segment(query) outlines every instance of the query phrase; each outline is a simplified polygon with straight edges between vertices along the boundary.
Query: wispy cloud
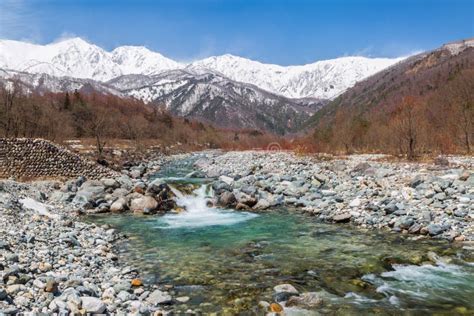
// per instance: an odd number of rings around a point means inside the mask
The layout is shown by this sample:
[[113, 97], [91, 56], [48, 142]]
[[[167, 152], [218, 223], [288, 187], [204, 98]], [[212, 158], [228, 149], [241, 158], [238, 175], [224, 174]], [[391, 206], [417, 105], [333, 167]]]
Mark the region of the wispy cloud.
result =
[[2, 0], [0, 3], [0, 38], [16, 39], [31, 42], [37, 42], [41, 40], [41, 36], [36, 23], [38, 16], [38, 12], [31, 9], [27, 1], [23, 0]]
[[350, 55], [356, 56], [373, 57], [374, 46], [372, 44], [361, 49], [356, 50], [355, 52]]
[[407, 57], [421, 53], [427, 50], [409, 44], [403, 43], [388, 42], [381, 45], [369, 45], [360, 49], [354, 51], [350, 53], [345, 53], [344, 56], [361, 56], [373, 58], [376, 57], [385, 57], [390, 58], [403, 57]]
[[58, 37], [53, 40], [53, 43], [55, 43], [70, 39], [79, 37], [84, 40], [90, 42], [85, 36], [81, 35], [81, 36], [77, 34], [72, 32], [64, 31]]

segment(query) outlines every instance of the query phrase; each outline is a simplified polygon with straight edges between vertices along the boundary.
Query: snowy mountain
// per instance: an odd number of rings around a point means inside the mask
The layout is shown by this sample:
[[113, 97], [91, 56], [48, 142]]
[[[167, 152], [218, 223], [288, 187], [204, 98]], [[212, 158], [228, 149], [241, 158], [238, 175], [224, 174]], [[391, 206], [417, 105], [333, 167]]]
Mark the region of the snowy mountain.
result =
[[359, 81], [376, 73], [402, 60], [403, 58], [394, 59], [380, 58], [350, 57], [344, 57], [330, 60], [320, 61], [311, 64], [299, 66], [289, 66], [285, 67], [271, 64], [267, 64], [227, 54], [222, 56], [212, 57], [197, 61], [186, 67], [191, 69], [200, 68], [211, 69], [217, 71], [234, 80], [254, 84], [263, 89], [292, 98], [313, 97], [324, 99], [332, 99]]
[[45, 74], [36, 74], [0, 69], [0, 84], [9, 87], [15, 85], [20, 85], [23, 91], [40, 93], [49, 92], [62, 92], [78, 90], [82, 93], [98, 92], [116, 95], [122, 97], [132, 97], [140, 99], [154, 105], [163, 105], [172, 113], [179, 116], [192, 118], [211, 123], [224, 128], [240, 128], [268, 130], [280, 134], [285, 134], [298, 131], [307, 118], [323, 106], [326, 102], [311, 98], [307, 99], [290, 99], [261, 89], [253, 85], [234, 81], [217, 73], [208, 72], [204, 73], [187, 70], [169, 70], [153, 76], [136, 74], [126, 75], [117, 77], [108, 82], [101, 82], [90, 79], [85, 79], [69, 77], [58, 77]]
[[122, 97], [127, 97], [128, 95], [120, 91], [101, 82], [90, 79], [85, 79], [69, 77], [60, 77], [54, 76], [44, 73], [30, 73], [4, 69], [0, 69], [0, 84], [10, 88], [14, 85], [19, 85], [23, 92], [30, 93], [40, 93], [51, 92], [56, 93], [65, 92], [69, 92], [77, 90], [83, 92], [95, 92], [114, 95]]
[[263, 90], [256, 86], [235, 81], [214, 72], [198, 73], [187, 70], [170, 70], [154, 76], [132, 75], [123, 76], [112, 80], [106, 84], [122, 92], [134, 97], [158, 104], [164, 104], [174, 114], [185, 117], [190, 117], [215, 124], [220, 127], [233, 128], [247, 128], [269, 130], [281, 134], [298, 131], [307, 118], [323, 106], [324, 102], [314, 99], [291, 99]]
[[0, 40], [0, 83], [11, 85], [16, 82], [29, 92], [61, 92], [78, 90], [88, 92], [93, 91], [140, 99], [148, 103], [165, 105], [171, 112], [179, 116], [195, 118], [229, 128], [255, 128], [269, 130], [281, 134], [298, 131], [304, 122], [331, 99], [342, 93], [359, 81], [398, 62], [401, 59], [375, 59], [360, 57], [346, 57], [299, 66], [282, 66], [262, 63], [231, 55], [212, 57], [186, 64], [174, 61], [144, 47], [132, 46], [121, 46], [109, 52], [78, 37], [46, 45], [40, 45], [8, 40]]
[[157, 53], [151, 51], [143, 47], [126, 46], [117, 48], [110, 53], [97, 46], [89, 43], [79, 38], [74, 38], [46, 45], [38, 45], [16, 41], [6, 40], [0, 40], [0, 68], [33, 73], [43, 73], [55, 76], [64, 76], [101, 81], [106, 81], [125, 74], [154, 74], [166, 70], [184, 67], [182, 65]]
[[354, 85], [357, 82], [400, 61], [400, 58], [396, 59], [353, 57], [345, 57], [299, 66], [282, 66], [263, 63], [231, 55], [216, 56], [197, 61], [187, 65], [174, 61], [144, 47], [130, 46], [119, 47], [110, 52], [79, 38], [74, 38], [59, 42], [43, 45], [38, 45], [22, 42], [8, 40], [0, 40], [0, 68], [32, 73], [42, 73], [54, 76], [64, 76], [101, 81], [107, 81], [119, 76], [131, 74], [154, 75], [159, 74], [165, 71], [185, 68], [195, 72], [218, 72], [233, 80], [256, 85], [262, 89], [291, 98], [303, 98], [308, 97], [320, 99], [332, 99]]

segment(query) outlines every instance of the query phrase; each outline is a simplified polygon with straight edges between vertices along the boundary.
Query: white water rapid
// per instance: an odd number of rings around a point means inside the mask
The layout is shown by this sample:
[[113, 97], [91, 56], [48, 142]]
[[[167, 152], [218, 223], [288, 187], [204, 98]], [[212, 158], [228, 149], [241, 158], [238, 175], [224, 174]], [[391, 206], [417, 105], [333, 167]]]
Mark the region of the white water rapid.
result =
[[207, 200], [211, 197], [212, 189], [207, 185], [202, 185], [191, 194], [189, 195], [185, 195], [175, 188], [171, 188], [176, 197], [177, 205], [186, 209], [182, 212], [177, 214], [168, 214], [162, 217], [160, 220], [159, 228], [166, 228], [170, 229], [183, 228], [197, 228], [209, 226], [224, 225], [231, 225], [245, 221], [257, 217], [257, 214], [246, 212], [240, 212], [209, 207], [207, 205]]

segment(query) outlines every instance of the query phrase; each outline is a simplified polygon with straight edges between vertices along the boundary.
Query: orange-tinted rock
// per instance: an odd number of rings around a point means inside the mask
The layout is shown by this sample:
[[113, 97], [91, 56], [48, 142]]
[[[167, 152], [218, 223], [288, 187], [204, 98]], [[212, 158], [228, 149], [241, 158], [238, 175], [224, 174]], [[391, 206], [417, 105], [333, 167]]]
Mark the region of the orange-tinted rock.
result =
[[136, 278], [132, 280], [131, 283], [132, 286], [141, 286], [143, 284], [141, 280], [137, 278]]
[[272, 312], [279, 313], [283, 311], [283, 307], [280, 304], [276, 303], [271, 303], [270, 306], [270, 311]]

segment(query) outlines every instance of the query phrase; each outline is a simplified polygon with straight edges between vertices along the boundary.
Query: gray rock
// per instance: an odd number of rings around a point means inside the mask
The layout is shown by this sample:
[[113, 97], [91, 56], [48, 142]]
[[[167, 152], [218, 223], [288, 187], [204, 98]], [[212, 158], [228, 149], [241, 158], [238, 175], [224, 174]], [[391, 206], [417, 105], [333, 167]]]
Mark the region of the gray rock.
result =
[[120, 184], [121, 188], [122, 188], [129, 191], [130, 190], [132, 189], [133, 185], [133, 184], [130, 178], [126, 175], [121, 175], [120, 177], [116, 178], [116, 181]]
[[101, 179], [102, 184], [106, 187], [104, 188], [111, 188], [115, 189], [119, 187], [120, 187], [120, 183], [114, 179], [110, 178], [103, 178], [105, 179]]
[[442, 192], [440, 193], [435, 194], [433, 198], [437, 200], [442, 201], [446, 199], [447, 197], [445, 193]]
[[106, 309], [106, 306], [104, 302], [103, 302], [99, 299], [95, 297], [86, 296], [82, 296], [84, 297], [81, 297], [82, 307], [87, 313], [93, 313], [97, 314], [104, 313]]
[[145, 214], [150, 214], [157, 210], [158, 204], [158, 202], [151, 196], [146, 195], [132, 200], [130, 206], [130, 210], [134, 212], [137, 212]]
[[219, 205], [220, 205], [224, 207], [229, 207], [235, 205], [237, 201], [233, 193], [228, 191], [225, 191], [221, 193], [218, 200]]
[[257, 205], [256, 203], [253, 207], [254, 210], [263, 210], [268, 209], [271, 205], [271, 203], [267, 200], [263, 198], [262, 198], [258, 200]]
[[124, 302], [127, 301], [132, 300], [134, 297], [135, 296], [131, 294], [126, 291], [122, 291], [117, 294], [117, 298]]
[[287, 307], [291, 307], [295, 306], [300, 308], [309, 309], [314, 309], [322, 305], [323, 304], [323, 300], [319, 293], [315, 292], [308, 292], [298, 296], [293, 296], [289, 298], [286, 304]]
[[467, 210], [461, 209], [456, 209], [454, 212], [454, 216], [459, 217], [466, 217], [468, 214]]
[[172, 303], [172, 298], [168, 293], [160, 291], [161, 290], [156, 290], [149, 294], [149, 295], [146, 299], [146, 301], [154, 306], [156, 306], [162, 304], [168, 304]]
[[131, 287], [131, 283], [123, 280], [124, 281], [120, 281], [113, 286], [113, 291], [114, 289], [115, 293], [118, 293], [122, 291], [130, 291]]
[[405, 229], [409, 229], [415, 222], [413, 218], [411, 217], [402, 217], [400, 223], [400, 228]]
[[438, 235], [442, 233], [446, 230], [446, 228], [440, 225], [436, 224], [431, 224], [427, 226], [428, 233], [432, 236], [434, 236]]
[[122, 212], [126, 210], [127, 208], [127, 200], [126, 202], [125, 198], [122, 197], [120, 198], [119, 198], [111, 204], [110, 209], [111, 212]]
[[344, 213], [336, 215], [333, 217], [333, 221], [337, 223], [342, 223], [349, 222], [351, 218], [351, 214], [349, 213]]
[[280, 284], [276, 286], [273, 289], [275, 293], [280, 293], [282, 292], [295, 294], [299, 294], [298, 290], [292, 285], [290, 284]]
[[0, 300], [4, 300], [6, 299], [8, 295], [5, 289], [1, 288], [0, 289]]
[[352, 172], [357, 173], [363, 173], [370, 168], [371, 168], [371, 166], [370, 164], [366, 162], [364, 162], [357, 164], [352, 170]]
[[[232, 189], [230, 185], [222, 181], [215, 181], [212, 185], [213, 190], [218, 194], [220, 194], [225, 191], [232, 191]], [[246, 193], [248, 192], [243, 192]]]
[[99, 199], [104, 197], [105, 193], [105, 188], [100, 181], [94, 180], [90, 180], [83, 183], [73, 200], [73, 203], [82, 207], [86, 207], [90, 205], [87, 204], [95, 205], [95, 201]]
[[229, 185], [230, 187], [234, 183], [234, 179], [230, 177], [222, 175], [222, 176], [219, 177], [219, 180]]

